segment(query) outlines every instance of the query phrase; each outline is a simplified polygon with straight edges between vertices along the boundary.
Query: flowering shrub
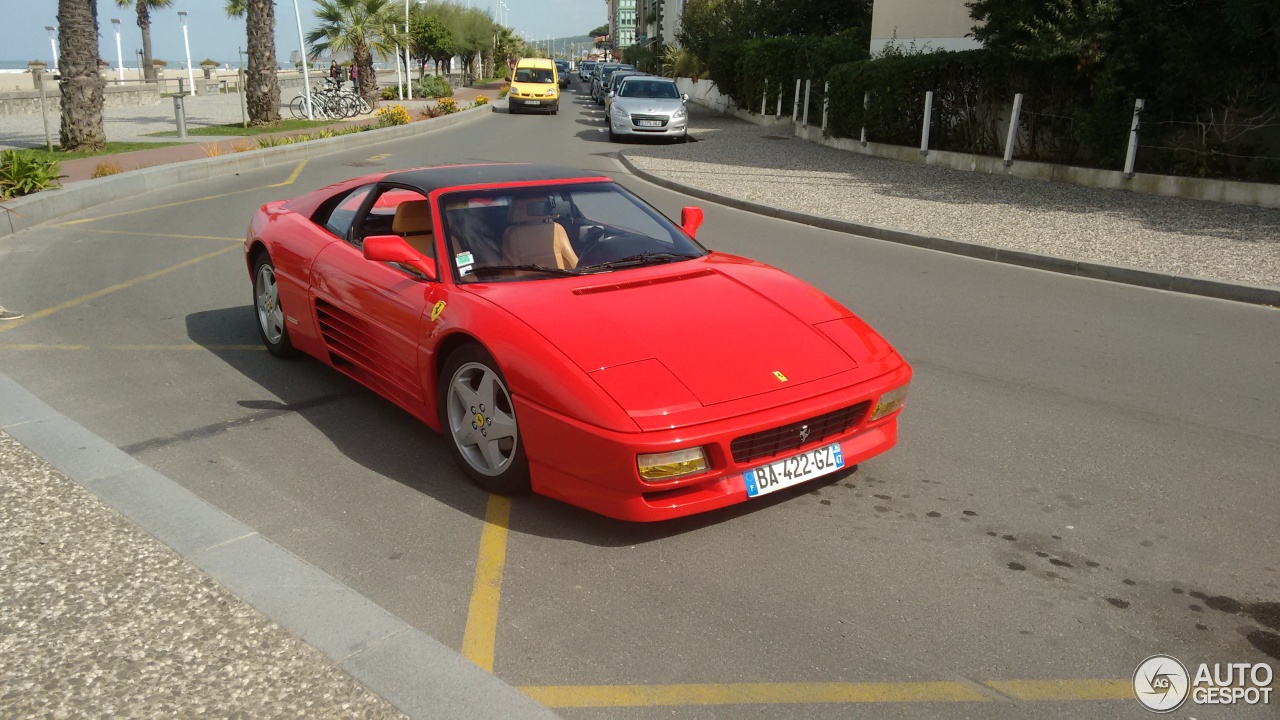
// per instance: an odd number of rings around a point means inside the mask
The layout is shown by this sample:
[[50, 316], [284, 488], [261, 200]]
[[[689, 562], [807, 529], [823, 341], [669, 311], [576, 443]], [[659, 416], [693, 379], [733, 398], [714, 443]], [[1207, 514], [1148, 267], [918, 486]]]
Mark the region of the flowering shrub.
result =
[[443, 115], [452, 114], [458, 112], [460, 108], [455, 101], [450, 98], [441, 98], [437, 100], [436, 109], [438, 114]]
[[484, 95], [478, 95], [473, 102], [472, 107], [478, 107], [483, 106], [489, 104], [489, 99]]
[[384, 107], [377, 111], [377, 115], [379, 119], [379, 125], [385, 127], [408, 124], [412, 119], [405, 107], [399, 104]]

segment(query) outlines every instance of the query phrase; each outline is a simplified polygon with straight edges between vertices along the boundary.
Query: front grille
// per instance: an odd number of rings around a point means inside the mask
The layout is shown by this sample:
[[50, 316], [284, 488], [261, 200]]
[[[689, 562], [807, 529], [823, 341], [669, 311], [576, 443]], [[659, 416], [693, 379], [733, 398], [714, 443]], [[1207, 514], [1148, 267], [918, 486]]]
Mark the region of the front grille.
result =
[[[652, 115], [632, 115], [631, 117], [634, 127], [641, 129], [650, 129], [654, 130], [666, 127], [670, 119], [669, 117]], [[662, 124], [659, 126], [642, 126], [640, 121], [658, 121]]]
[[[759, 459], [773, 456], [795, 450], [844, 433], [856, 426], [866, 414], [870, 406], [870, 400], [809, 419], [740, 437], [732, 441], [731, 450], [735, 463], [746, 464]], [[806, 425], [809, 431], [805, 439], [801, 439], [802, 430]]]

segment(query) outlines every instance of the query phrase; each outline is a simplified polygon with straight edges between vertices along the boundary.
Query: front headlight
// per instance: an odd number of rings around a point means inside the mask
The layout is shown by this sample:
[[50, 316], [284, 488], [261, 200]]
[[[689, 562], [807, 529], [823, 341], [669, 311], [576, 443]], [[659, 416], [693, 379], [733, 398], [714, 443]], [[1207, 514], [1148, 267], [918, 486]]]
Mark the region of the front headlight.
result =
[[640, 477], [649, 482], [664, 481], [707, 470], [706, 457], [702, 447], [663, 453], [638, 455], [637, 461]]
[[615, 117], [625, 119], [629, 117], [627, 111], [616, 102], [611, 105], [611, 114]]
[[683, 119], [687, 117], [688, 113], [686, 108], [682, 107], [673, 114], [672, 118], [676, 120]]
[[909, 388], [909, 384], [890, 391], [881, 396], [877, 402], [870, 418], [871, 422], [887, 416], [900, 409], [905, 403]]
[[549, 88], [545, 91], [544, 95], [547, 96], [551, 96], [555, 94], [555, 89], [553, 88]]

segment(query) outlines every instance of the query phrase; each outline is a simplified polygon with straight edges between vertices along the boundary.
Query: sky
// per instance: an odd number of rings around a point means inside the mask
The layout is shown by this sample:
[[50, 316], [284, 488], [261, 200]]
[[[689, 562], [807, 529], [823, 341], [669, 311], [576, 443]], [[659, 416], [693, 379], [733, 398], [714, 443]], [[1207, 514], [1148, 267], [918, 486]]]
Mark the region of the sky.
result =
[[[154, 57], [165, 59], [174, 67], [186, 58], [177, 11], [187, 11], [192, 61], [197, 64], [206, 57], [235, 65], [238, 48], [245, 46], [244, 21], [225, 17], [225, 0], [174, 0], [171, 8], [153, 12], [151, 33]], [[506, 0], [508, 25], [535, 38], [581, 36], [607, 21], [606, 0]], [[0, 61], [52, 60], [52, 52], [45, 26], [56, 26], [57, 0], [0, 0]], [[130, 60], [135, 48], [141, 48], [141, 35], [132, 8], [119, 8], [114, 0], [98, 0], [101, 56], [113, 64], [116, 60], [115, 37], [110, 18], [121, 19], [121, 43], [126, 67], [135, 64]], [[292, 0], [276, 0], [277, 58], [283, 62], [300, 47]], [[313, 27], [314, 0], [298, 0], [304, 31]], [[496, 13], [497, 0], [456, 0], [461, 4]]]

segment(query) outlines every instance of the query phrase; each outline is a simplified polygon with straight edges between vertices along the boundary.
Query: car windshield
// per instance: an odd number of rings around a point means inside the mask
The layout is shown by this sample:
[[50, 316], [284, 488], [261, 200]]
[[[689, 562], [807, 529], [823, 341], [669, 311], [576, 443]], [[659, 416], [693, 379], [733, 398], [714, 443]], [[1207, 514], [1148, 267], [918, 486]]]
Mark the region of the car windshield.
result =
[[529, 68], [517, 68], [514, 81], [524, 83], [550, 83], [554, 82], [554, 74], [552, 69], [548, 68]]
[[625, 78], [629, 77], [634, 73], [619, 71], [612, 75], [610, 79], [610, 89], [616, 89]]
[[563, 276], [617, 271], [628, 267], [680, 261], [703, 256], [707, 252], [673, 223], [638, 198], [614, 183], [599, 182], [450, 193], [441, 197], [442, 217], [455, 277], [462, 283], [540, 280]]
[[617, 71], [629, 71], [634, 69], [632, 67], [624, 66], [615, 66], [611, 67], [606, 67], [603, 76], [606, 81]]
[[666, 82], [659, 80], [652, 80], [629, 78], [623, 81], [618, 93], [618, 97], [639, 98], [678, 99], [680, 95], [675, 84], [671, 82]]

